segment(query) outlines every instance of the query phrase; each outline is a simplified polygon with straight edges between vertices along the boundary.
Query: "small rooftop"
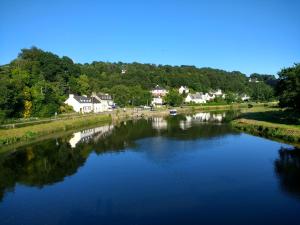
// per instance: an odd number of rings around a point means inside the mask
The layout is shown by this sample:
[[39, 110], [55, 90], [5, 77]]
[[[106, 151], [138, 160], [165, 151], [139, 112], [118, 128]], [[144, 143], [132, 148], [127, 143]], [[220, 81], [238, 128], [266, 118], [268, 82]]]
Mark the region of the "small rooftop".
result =
[[112, 100], [112, 96], [108, 94], [104, 93], [100, 93], [100, 92], [96, 94], [98, 98], [100, 98], [102, 100]]
[[100, 103], [100, 101], [93, 97], [82, 96], [74, 95], [73, 94], [73, 98], [80, 103]]

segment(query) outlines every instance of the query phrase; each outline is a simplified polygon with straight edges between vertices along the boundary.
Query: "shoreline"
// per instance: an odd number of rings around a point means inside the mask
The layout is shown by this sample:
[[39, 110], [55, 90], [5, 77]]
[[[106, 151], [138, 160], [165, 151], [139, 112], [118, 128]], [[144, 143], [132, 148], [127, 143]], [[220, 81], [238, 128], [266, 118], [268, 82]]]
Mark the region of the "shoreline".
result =
[[281, 142], [292, 145], [298, 147], [300, 147], [300, 129], [299, 127], [295, 127], [288, 125], [273, 123], [262, 121], [240, 118], [241, 119], [236, 119], [232, 121], [231, 120], [231, 125], [235, 128], [243, 132], [257, 136]]
[[[60, 135], [76, 131], [76, 130], [97, 125], [102, 125], [120, 122], [128, 119], [141, 118], [146, 118], [156, 116], [165, 116], [169, 115], [169, 109], [164, 108], [153, 111], [143, 110], [139, 111], [135, 111], [131, 109], [125, 111], [125, 112], [118, 110], [111, 112], [99, 114], [92, 114], [82, 117], [72, 118], [68, 118], [61, 120], [53, 121], [46, 123], [32, 125], [24, 127], [0, 130], [0, 152], [7, 151], [7, 149], [15, 149], [24, 145], [33, 143], [53, 137], [60, 136]], [[249, 104], [243, 103], [245, 104], [217, 105], [205, 105], [195, 106], [175, 107], [178, 113], [191, 113], [204, 111], [235, 110], [247, 108]], [[261, 107], [265, 104], [255, 104], [254, 107]]]
[[233, 127], [243, 132], [281, 142], [295, 146], [300, 148], [300, 116], [298, 112], [290, 110], [271, 107], [265, 107], [263, 108], [254, 108], [245, 110], [241, 110], [240, 116], [230, 122]]

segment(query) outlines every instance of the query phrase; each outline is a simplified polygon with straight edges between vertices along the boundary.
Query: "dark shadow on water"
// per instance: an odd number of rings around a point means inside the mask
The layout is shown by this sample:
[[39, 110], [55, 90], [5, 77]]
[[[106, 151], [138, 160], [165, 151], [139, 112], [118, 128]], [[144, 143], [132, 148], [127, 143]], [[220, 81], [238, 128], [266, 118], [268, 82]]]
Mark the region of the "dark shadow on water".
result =
[[294, 148], [284, 148], [282, 147], [279, 151], [279, 157], [275, 162], [275, 171], [280, 181], [281, 188], [286, 192], [295, 196], [300, 197], [300, 149]]

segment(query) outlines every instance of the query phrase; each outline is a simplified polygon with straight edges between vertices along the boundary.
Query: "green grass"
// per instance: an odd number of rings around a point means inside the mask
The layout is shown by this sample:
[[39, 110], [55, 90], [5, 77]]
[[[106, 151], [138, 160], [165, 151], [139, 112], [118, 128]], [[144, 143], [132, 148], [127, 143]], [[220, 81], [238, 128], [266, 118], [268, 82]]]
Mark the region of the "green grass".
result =
[[265, 107], [261, 108], [255, 108], [246, 110], [236, 119], [231, 122], [234, 127], [245, 132], [264, 137], [274, 139], [288, 143], [296, 145], [300, 145], [300, 114], [294, 111], [286, 110], [282, 110], [278, 108], [270, 107]]
[[7, 145], [22, 141], [26, 141], [31, 140], [47, 135], [52, 134], [56, 132], [65, 131], [81, 127], [102, 123], [107, 123], [111, 121], [111, 115], [90, 115], [89, 117], [79, 118], [74, 118], [57, 121], [50, 122], [45, 124], [41, 124], [25, 127], [12, 129], [0, 130], [0, 146]]

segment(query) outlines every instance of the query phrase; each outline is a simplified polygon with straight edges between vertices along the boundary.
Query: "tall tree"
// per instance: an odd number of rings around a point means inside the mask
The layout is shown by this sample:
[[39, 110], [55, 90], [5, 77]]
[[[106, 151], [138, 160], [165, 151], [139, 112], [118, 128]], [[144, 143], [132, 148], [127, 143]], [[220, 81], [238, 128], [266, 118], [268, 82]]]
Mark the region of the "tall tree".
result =
[[300, 110], [300, 64], [296, 64], [292, 67], [291, 67], [283, 69], [278, 73], [279, 77], [279, 81], [276, 88], [277, 95], [279, 96], [279, 102], [281, 107], [290, 107], [294, 109]]
[[168, 105], [173, 106], [180, 106], [183, 102], [184, 99], [182, 95], [180, 95], [177, 89], [171, 89], [168, 94], [164, 97], [164, 100]]

